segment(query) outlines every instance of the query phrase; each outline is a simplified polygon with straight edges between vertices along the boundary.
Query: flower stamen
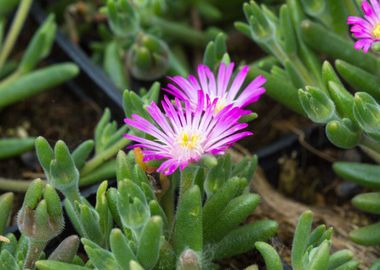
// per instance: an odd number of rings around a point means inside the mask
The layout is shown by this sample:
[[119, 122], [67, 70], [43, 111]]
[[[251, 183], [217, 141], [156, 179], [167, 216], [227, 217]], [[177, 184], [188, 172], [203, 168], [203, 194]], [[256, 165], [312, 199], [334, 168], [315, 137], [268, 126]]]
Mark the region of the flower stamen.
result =
[[200, 136], [197, 134], [190, 134], [187, 132], [183, 132], [180, 136], [179, 140], [179, 144], [184, 148], [186, 148], [190, 150], [192, 150], [198, 146], [200, 139], [199, 141]]
[[373, 36], [376, 38], [380, 38], [380, 23], [378, 23], [374, 28], [372, 32]]

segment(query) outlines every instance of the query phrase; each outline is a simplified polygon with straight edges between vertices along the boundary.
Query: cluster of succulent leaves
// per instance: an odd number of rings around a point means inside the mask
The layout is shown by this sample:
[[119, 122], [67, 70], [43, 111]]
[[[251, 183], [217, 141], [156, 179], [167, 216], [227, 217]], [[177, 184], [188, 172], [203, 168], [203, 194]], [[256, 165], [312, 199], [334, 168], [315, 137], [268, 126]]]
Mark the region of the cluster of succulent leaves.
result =
[[[236, 27], [251, 38], [270, 54], [256, 65], [259, 69], [252, 70], [252, 77], [262, 73], [268, 80], [266, 86], [268, 95], [295, 111], [306, 116], [316, 123], [325, 124], [326, 134], [329, 140], [338, 147], [348, 149], [359, 146], [379, 163], [380, 141], [380, 120], [379, 91], [378, 86], [380, 82], [378, 77], [380, 60], [373, 54], [365, 54], [354, 49], [354, 43], [349, 34], [346, 22], [348, 16], [360, 16], [360, 9], [358, 3], [352, 0], [342, 1], [317, 1], [287, 0], [285, 4], [280, 7], [278, 16], [269, 8], [264, 5], [260, 6], [253, 1], [244, 5], [244, 11], [248, 23], [236, 23]], [[378, 165], [339, 162], [333, 165], [337, 174], [364, 187], [379, 189], [380, 183], [376, 175], [380, 170]], [[377, 223], [372, 225], [353, 231], [350, 237], [356, 242], [368, 245], [380, 244], [380, 238], [379, 231], [380, 225]], [[353, 200], [353, 204], [361, 210], [371, 213], [379, 214], [380, 197], [377, 192], [358, 195]], [[334, 60], [337, 73], [329, 62], [322, 62], [321, 55], [325, 55]], [[344, 78], [344, 84], [339, 77]], [[354, 96], [351, 91], [355, 92]]]
[[211, 1], [166, 1], [162, 0], [146, 1], [111, 0], [99, 10], [108, 17], [108, 27], [100, 24], [99, 31], [103, 41], [92, 44], [98, 53], [94, 53], [94, 59], [102, 65], [105, 71], [121, 91], [131, 85], [131, 79], [127, 76], [128, 72], [134, 78], [147, 81], [151, 81], [159, 78], [166, 74], [175, 74], [185, 76], [189, 73], [189, 65], [182, 47], [177, 45], [186, 45], [202, 49], [219, 32], [214, 29], [204, 31], [196, 30], [185, 21], [181, 22], [188, 10], [193, 8], [204, 19], [211, 21], [220, 20], [223, 16], [216, 6], [218, 4]]
[[[27, 0], [20, 1], [14, 0], [0, 0], [0, 110], [7, 106], [27, 98], [40, 92], [49, 89], [75, 77], [79, 71], [76, 65], [69, 63], [63, 63], [50, 65], [46, 67], [36, 69], [37, 65], [45, 58], [49, 55], [52, 47], [57, 27], [53, 15], [49, 16], [34, 34], [27, 46], [23, 54], [21, 59], [9, 59], [26, 19], [31, 5], [33, 1]], [[20, 139], [12, 138], [0, 139], [0, 159], [18, 155], [24, 152], [29, 151], [33, 148], [34, 142], [34, 138], [24, 138]], [[7, 34], [6, 31], [8, 24], [8, 18], [11, 12], [18, 6], [17, 10]]]
[[[153, 179], [154, 175], [147, 175], [141, 164], [135, 163], [139, 155], [131, 151], [128, 155], [119, 151], [116, 164], [117, 187], [108, 187], [106, 180], [98, 187], [95, 208], [78, 192], [79, 174], [75, 166], [75, 159], [63, 142], [58, 142], [52, 151], [44, 139], [40, 138], [36, 141], [37, 154], [48, 178], [48, 182], [64, 194], [65, 198], [64, 204], [67, 215], [80, 236], [89, 260], [81, 269], [141, 269], [174, 269], [178, 263], [178, 269], [186, 269], [188, 263], [196, 264], [199, 269], [206, 264], [211, 266], [212, 260], [228, 257], [245, 252], [253, 248], [256, 241], [266, 240], [275, 234], [278, 225], [273, 221], [266, 220], [240, 226], [259, 204], [259, 196], [249, 192], [247, 179], [251, 179], [257, 160], [250, 158], [244, 160], [236, 165], [232, 165], [230, 156], [221, 157], [218, 162], [203, 162], [208, 165], [212, 163], [216, 167], [195, 166], [175, 175], [169, 179], [161, 175], [159, 179]], [[36, 264], [40, 269], [72, 269], [73, 265], [67, 264], [41, 261]], [[175, 197], [178, 187], [180, 193], [176, 208]], [[157, 184], [159, 188], [154, 188], [153, 183]]]
[[[341, 250], [331, 254], [331, 247], [333, 230], [332, 228], [328, 228], [324, 225], [319, 225], [313, 231], [312, 228], [313, 216], [311, 211], [306, 211], [300, 216], [294, 235], [291, 253], [291, 265], [293, 270], [307, 270], [316, 269], [320, 270], [345, 269], [357, 269], [359, 264], [360, 263], [353, 259], [354, 255], [350, 250]], [[265, 242], [257, 242], [255, 245], [257, 249], [264, 258], [267, 269], [274, 270], [283, 270], [282, 260], [274, 248]]]

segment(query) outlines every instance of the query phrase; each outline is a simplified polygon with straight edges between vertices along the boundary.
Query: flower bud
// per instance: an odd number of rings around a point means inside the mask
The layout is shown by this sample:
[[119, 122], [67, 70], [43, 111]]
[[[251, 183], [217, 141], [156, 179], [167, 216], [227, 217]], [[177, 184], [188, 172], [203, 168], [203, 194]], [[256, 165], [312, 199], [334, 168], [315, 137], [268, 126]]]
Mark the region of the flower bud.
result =
[[353, 113], [360, 127], [367, 133], [376, 137], [380, 136], [380, 107], [374, 98], [370, 95], [364, 92], [359, 92], [355, 94], [353, 110]]
[[179, 258], [177, 269], [182, 270], [197, 270], [201, 269], [201, 265], [199, 255], [194, 251], [190, 249], [187, 249], [183, 251]]
[[320, 123], [325, 123], [334, 118], [335, 114], [335, 106], [333, 102], [326, 93], [319, 89], [314, 87], [306, 87], [306, 91], [301, 89], [298, 92], [299, 99], [302, 106], [304, 110], [307, 115], [313, 122]]
[[345, 149], [349, 149], [355, 147], [359, 143], [360, 137], [360, 131], [355, 128], [351, 120], [347, 118], [342, 119], [344, 120], [334, 120], [329, 122], [326, 126], [326, 134], [328, 138], [332, 143], [341, 148]]
[[22, 234], [36, 241], [46, 242], [60, 234], [64, 226], [64, 221], [59, 196], [52, 186], [48, 185], [44, 186], [43, 180], [37, 179], [29, 187], [25, 197], [23, 205], [18, 214], [17, 221], [18, 226]]
[[169, 67], [169, 48], [165, 42], [151, 35], [145, 34], [139, 34], [136, 41], [128, 51], [127, 65], [132, 75], [138, 79], [150, 81], [159, 78], [165, 74]]

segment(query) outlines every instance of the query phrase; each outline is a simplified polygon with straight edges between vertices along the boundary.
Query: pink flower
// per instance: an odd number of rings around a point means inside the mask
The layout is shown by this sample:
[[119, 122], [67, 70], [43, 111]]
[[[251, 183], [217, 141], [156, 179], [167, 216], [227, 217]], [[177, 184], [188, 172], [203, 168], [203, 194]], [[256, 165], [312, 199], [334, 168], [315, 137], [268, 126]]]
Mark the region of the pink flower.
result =
[[252, 133], [247, 131], [243, 132], [238, 132], [247, 127], [247, 123], [238, 123], [239, 118], [248, 112], [230, 104], [226, 106], [217, 113], [215, 111], [218, 102], [218, 98], [212, 101], [199, 90], [195, 109], [191, 108], [189, 100], [183, 100], [183, 103], [176, 97], [173, 104], [166, 95], [162, 103], [164, 114], [153, 101], [146, 109], [155, 122], [154, 124], [136, 114], [124, 119], [126, 124], [139, 130], [147, 134], [149, 138], [144, 138], [133, 135], [126, 134], [125, 137], [139, 143], [131, 147], [141, 147], [144, 155], [143, 161], [148, 161], [154, 159], [166, 159], [160, 166], [157, 171], [169, 176], [179, 167], [182, 171], [189, 163], [198, 161], [205, 153], [216, 154], [221, 154], [235, 142], [247, 136], [252, 135]]
[[234, 67], [234, 63], [228, 64], [221, 63], [219, 67], [217, 78], [213, 73], [208, 66], [202, 64], [198, 66], [198, 78], [190, 74], [187, 79], [180, 76], [176, 76], [168, 78], [175, 84], [169, 83], [165, 90], [183, 101], [188, 100], [193, 108], [197, 107], [197, 100], [198, 90], [202, 90], [204, 95], [208, 95], [211, 100], [218, 99], [218, 103], [216, 106], [216, 112], [220, 111], [222, 108], [231, 104], [236, 107], [242, 108], [258, 100], [265, 90], [262, 86], [267, 80], [261, 75], [257, 77], [244, 88], [244, 90], [240, 91], [249, 70], [249, 66], [245, 66], [244, 65], [232, 81], [232, 75]]
[[362, 1], [362, 9], [364, 14], [364, 18], [353, 16], [349, 16], [347, 22], [351, 27], [350, 31], [352, 32], [354, 37], [358, 39], [355, 44], [355, 49], [360, 50], [362, 49], [366, 54], [374, 42], [380, 41], [380, 4], [378, 0], [370, 0], [370, 4], [366, 1]]

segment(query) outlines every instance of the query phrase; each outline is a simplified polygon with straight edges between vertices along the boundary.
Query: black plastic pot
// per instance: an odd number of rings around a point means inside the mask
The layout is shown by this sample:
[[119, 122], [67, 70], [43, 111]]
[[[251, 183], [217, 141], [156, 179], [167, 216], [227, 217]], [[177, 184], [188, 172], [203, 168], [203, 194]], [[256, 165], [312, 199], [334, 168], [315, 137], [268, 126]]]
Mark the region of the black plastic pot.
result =
[[[78, 65], [81, 71], [80, 74], [74, 83], [70, 82], [69, 85], [77, 94], [89, 96], [102, 106], [111, 108], [114, 117], [120, 120], [123, 116], [122, 103], [122, 94], [100, 67], [94, 64], [90, 58], [84, 53], [82, 49], [76, 46], [69, 40], [58, 30], [56, 36], [54, 50], [52, 53], [57, 61], [70, 61]], [[47, 16], [36, 1], [31, 8], [31, 16], [38, 24], [42, 24]]]

